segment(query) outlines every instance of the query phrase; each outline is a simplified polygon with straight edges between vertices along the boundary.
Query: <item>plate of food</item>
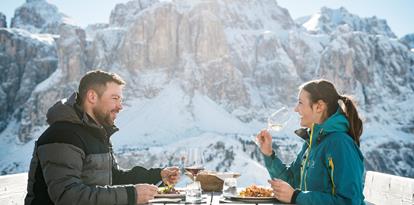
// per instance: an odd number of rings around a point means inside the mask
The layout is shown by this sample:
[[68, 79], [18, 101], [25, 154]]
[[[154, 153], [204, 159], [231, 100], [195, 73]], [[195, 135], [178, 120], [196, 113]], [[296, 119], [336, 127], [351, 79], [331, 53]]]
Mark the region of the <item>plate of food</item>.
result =
[[175, 189], [175, 188], [171, 186], [166, 186], [168, 187], [160, 187], [159, 186], [157, 195], [153, 196], [156, 198], [185, 198], [185, 194], [184, 191]]
[[253, 203], [266, 202], [275, 202], [277, 201], [275, 197], [273, 195], [273, 191], [272, 189], [259, 186], [255, 185], [250, 185], [252, 186], [247, 187], [241, 191], [238, 195], [225, 195], [224, 197], [231, 200], [235, 200], [240, 201]]

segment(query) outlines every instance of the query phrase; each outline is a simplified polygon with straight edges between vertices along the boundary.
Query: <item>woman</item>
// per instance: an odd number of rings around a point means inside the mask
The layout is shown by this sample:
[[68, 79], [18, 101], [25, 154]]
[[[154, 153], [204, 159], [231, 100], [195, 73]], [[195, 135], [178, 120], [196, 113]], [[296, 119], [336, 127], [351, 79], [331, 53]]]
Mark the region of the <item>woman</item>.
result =
[[[339, 95], [333, 84], [326, 80], [314, 80], [306, 83], [300, 87], [299, 98], [295, 111], [300, 115], [300, 124], [303, 128], [295, 132], [305, 140], [304, 144], [295, 161], [288, 166], [277, 157], [272, 149], [272, 137], [266, 130], [262, 130], [256, 137], [260, 144], [260, 148], [263, 153], [266, 167], [273, 180], [269, 180], [276, 198], [283, 202], [301, 204], [344, 204], [348, 205], [353, 204], [357, 205], [364, 204], [363, 187], [363, 175], [364, 171], [363, 156], [359, 149], [360, 137], [362, 133], [362, 122], [358, 115], [354, 102], [347, 96]], [[343, 110], [340, 105], [340, 100], [345, 105]]]

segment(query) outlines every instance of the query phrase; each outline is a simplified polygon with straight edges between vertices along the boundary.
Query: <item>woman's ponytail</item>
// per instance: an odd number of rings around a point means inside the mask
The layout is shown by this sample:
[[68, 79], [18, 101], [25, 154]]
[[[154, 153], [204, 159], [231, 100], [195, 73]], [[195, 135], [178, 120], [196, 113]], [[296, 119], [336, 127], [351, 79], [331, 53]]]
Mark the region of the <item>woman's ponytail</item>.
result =
[[356, 106], [353, 100], [349, 97], [345, 95], [342, 95], [338, 97], [340, 98], [338, 99], [342, 100], [345, 106], [345, 110], [344, 111], [347, 118], [350, 124], [349, 133], [350, 135], [358, 146], [360, 145], [360, 136], [362, 135], [363, 129], [362, 121], [360, 118], [356, 109]]

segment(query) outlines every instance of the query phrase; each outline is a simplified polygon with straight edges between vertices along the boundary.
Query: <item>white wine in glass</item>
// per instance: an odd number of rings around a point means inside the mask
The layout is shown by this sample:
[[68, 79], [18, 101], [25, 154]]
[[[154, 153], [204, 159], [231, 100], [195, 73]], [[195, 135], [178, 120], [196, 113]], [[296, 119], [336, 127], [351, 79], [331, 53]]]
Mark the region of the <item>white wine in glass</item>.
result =
[[[290, 119], [291, 115], [291, 113], [286, 107], [282, 107], [273, 113], [268, 117], [267, 124], [267, 131], [279, 131], [287, 124]], [[256, 145], [260, 146], [260, 145], [257, 138], [256, 140], [256, 136], [252, 136], [252, 139]]]
[[267, 130], [270, 131], [279, 131], [287, 124], [290, 119], [291, 115], [290, 111], [285, 107], [283, 107], [278, 110], [270, 115], [268, 118], [268, 123]]

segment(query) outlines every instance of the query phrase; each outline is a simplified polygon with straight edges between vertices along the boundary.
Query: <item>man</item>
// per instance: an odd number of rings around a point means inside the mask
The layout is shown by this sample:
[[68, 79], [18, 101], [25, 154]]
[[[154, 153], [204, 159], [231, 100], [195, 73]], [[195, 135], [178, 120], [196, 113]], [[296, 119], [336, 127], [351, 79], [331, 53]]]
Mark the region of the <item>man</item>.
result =
[[98, 70], [89, 72], [81, 79], [78, 92], [73, 94], [68, 100], [62, 100], [50, 108], [47, 114], [47, 121], [51, 126], [42, 134], [36, 142], [30, 166], [27, 193], [25, 200], [25, 205], [46, 204], [96, 204], [103, 205], [147, 203], [157, 193], [157, 187], [152, 184], [162, 181], [166, 184], [175, 184], [179, 178], [179, 170], [176, 166], [162, 169], [146, 169], [138, 166], [128, 171], [119, 169], [115, 160], [110, 140], [110, 136], [118, 130], [114, 125], [114, 120], [122, 108], [122, 92], [125, 82], [116, 74]]

